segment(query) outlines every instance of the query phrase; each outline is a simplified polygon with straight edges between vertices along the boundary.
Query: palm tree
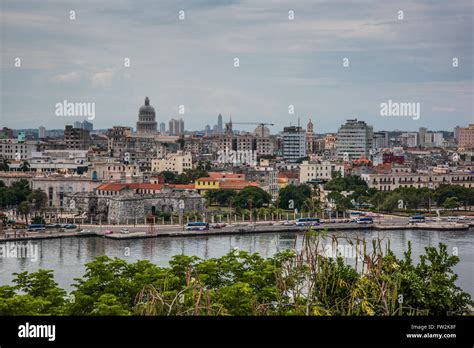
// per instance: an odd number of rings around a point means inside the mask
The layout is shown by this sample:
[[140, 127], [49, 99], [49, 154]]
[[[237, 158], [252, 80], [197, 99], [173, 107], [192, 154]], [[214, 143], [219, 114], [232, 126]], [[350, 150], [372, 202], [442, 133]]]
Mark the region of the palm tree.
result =
[[19, 169], [24, 172], [30, 171], [30, 163], [29, 165], [28, 161], [25, 160], [20, 164]]
[[3, 171], [9, 171], [10, 167], [9, 168], [10, 161], [8, 159], [4, 158], [2, 158], [0, 164], [0, 170]]

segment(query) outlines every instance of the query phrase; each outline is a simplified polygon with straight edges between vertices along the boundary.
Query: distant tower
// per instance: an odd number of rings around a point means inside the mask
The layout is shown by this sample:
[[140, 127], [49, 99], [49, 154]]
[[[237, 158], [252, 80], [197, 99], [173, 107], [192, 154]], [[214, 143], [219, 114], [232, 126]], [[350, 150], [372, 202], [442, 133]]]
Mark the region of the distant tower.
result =
[[161, 122], [160, 125], [160, 133], [164, 134], [166, 131], [166, 124], [163, 122]]
[[312, 122], [311, 119], [310, 119], [307, 125], [307, 133], [314, 133], [314, 127]]
[[154, 107], [150, 105], [150, 100], [146, 96], [144, 105], [140, 107], [139, 112], [137, 125], [136, 129], [137, 133], [152, 134], [157, 132], [157, 123], [155, 119], [156, 117], [155, 111]]
[[310, 119], [307, 125], [306, 138], [306, 144], [307, 148], [306, 150], [307, 154], [311, 154], [315, 153], [316, 148], [315, 143], [314, 127], [312, 122], [311, 119]]
[[220, 113], [218, 116], [217, 129], [217, 131], [219, 135], [223, 133], [223, 123], [222, 116]]
[[39, 132], [38, 132], [40, 140], [41, 139], [47, 138], [46, 137], [46, 128], [44, 126], [40, 126], [39, 128]]
[[233, 134], [232, 121], [230, 117], [230, 120], [227, 124], [226, 122], [225, 129], [225, 135], [231, 135]]

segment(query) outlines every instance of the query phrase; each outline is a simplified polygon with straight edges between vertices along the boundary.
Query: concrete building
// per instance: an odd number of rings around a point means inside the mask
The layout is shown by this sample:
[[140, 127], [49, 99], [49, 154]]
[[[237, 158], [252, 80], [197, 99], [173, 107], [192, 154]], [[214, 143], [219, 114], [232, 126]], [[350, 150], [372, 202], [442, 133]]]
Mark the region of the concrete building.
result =
[[88, 130], [81, 128], [75, 128], [70, 125], [66, 125], [64, 133], [64, 142], [67, 149], [84, 150], [89, 149], [91, 143], [90, 134]]
[[44, 143], [37, 141], [19, 141], [16, 139], [9, 139], [0, 139], [0, 158], [7, 159], [11, 161], [20, 161], [29, 160], [33, 152], [39, 151], [44, 147]]
[[175, 119], [171, 119], [169, 122], [169, 135], [179, 135], [177, 136], [184, 134], [184, 123], [183, 119], [178, 119], [180, 120]]
[[46, 138], [46, 128], [44, 126], [40, 126], [38, 129], [38, 135], [39, 139], [42, 139]]
[[327, 181], [331, 180], [333, 173], [338, 172], [344, 177], [344, 166], [340, 164], [332, 163], [328, 161], [324, 161], [319, 163], [311, 163], [308, 161], [303, 161], [300, 167], [299, 181], [302, 183], [322, 181]]
[[373, 145], [375, 150], [377, 150], [390, 147], [389, 146], [389, 141], [388, 132], [375, 132], [374, 134], [374, 138]]
[[192, 155], [189, 153], [183, 153], [181, 150], [176, 153], [167, 154], [166, 158], [160, 159], [153, 159], [151, 164], [151, 168], [153, 172], [158, 172], [169, 171], [174, 172], [178, 174], [182, 174], [186, 170], [192, 169], [193, 167]]
[[218, 116], [217, 126], [217, 130], [216, 128], [218, 134], [220, 135], [223, 134], [223, 121], [222, 116], [220, 113]]
[[469, 126], [465, 128], [460, 128], [459, 131], [459, 135], [458, 146], [465, 149], [469, 149], [474, 148], [474, 124], [469, 124]]
[[285, 127], [282, 135], [283, 147], [283, 156], [286, 161], [293, 163], [306, 156], [306, 134], [302, 128], [298, 126], [291, 126], [289, 127]]
[[468, 188], [474, 187], [474, 174], [470, 173], [455, 173], [455, 172], [443, 174], [435, 173], [395, 173], [376, 174], [361, 174], [362, 179], [367, 182], [369, 188], [375, 188], [384, 191], [391, 191], [401, 187], [409, 187], [422, 188], [426, 187], [432, 189], [437, 189], [440, 185], [445, 184], [459, 185]]
[[32, 179], [32, 190], [41, 189], [46, 193], [48, 199], [47, 204], [47, 208], [54, 208], [56, 209], [65, 208], [65, 202], [64, 198], [66, 194], [71, 194], [79, 192], [86, 193], [91, 192], [100, 185], [100, 182], [91, 180], [91, 179], [85, 176], [59, 175], [48, 175], [50, 176], [36, 177]]
[[420, 127], [419, 129], [418, 136], [418, 140], [419, 138], [418, 144], [421, 146], [419, 147], [424, 147], [425, 145], [427, 130], [428, 129], [424, 127]]
[[163, 122], [161, 122], [160, 125], [160, 133], [162, 134], [166, 133], [166, 124]]
[[362, 157], [369, 158], [371, 149], [373, 148], [373, 127], [368, 125], [363, 121], [359, 121], [356, 119], [351, 119], [346, 121], [346, 123], [339, 128], [337, 136], [336, 147], [336, 153], [338, 160], [351, 161]]

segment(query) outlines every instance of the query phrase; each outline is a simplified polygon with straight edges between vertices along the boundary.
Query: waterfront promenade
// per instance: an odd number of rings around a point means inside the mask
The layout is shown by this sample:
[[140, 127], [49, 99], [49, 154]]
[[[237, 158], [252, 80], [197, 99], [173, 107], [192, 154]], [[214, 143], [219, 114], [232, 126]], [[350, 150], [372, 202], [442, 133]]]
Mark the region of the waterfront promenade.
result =
[[[81, 224], [75, 229], [50, 228], [43, 231], [30, 232], [24, 229], [6, 230], [0, 232], [0, 241], [12, 241], [46, 239], [79, 237], [96, 236], [117, 240], [128, 239], [166, 237], [181, 237], [211, 235], [230, 235], [260, 233], [293, 232], [305, 231], [304, 227], [296, 226], [295, 221], [284, 220], [271, 222], [266, 221], [256, 222], [240, 222], [228, 224], [210, 224], [210, 229], [202, 231], [187, 230], [181, 225], [154, 225], [150, 224], [128, 225], [95, 225]], [[372, 230], [437, 230], [441, 231], [466, 230], [474, 225], [474, 220], [468, 220], [456, 222], [440, 221], [429, 221], [422, 223], [410, 224], [406, 218], [398, 217], [393, 217], [389, 219], [382, 219], [371, 224], [359, 224], [352, 222], [328, 222], [312, 227], [316, 230], [342, 231], [374, 229]]]

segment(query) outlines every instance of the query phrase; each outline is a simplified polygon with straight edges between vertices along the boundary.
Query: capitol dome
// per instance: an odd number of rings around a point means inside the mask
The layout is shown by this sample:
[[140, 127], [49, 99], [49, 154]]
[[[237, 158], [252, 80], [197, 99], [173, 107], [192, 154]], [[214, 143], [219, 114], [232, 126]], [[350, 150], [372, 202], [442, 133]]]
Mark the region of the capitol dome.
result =
[[150, 101], [147, 96], [145, 99], [145, 104], [139, 108], [138, 120], [137, 125], [137, 133], [157, 133], [157, 127], [156, 116], [154, 107], [150, 105]]

